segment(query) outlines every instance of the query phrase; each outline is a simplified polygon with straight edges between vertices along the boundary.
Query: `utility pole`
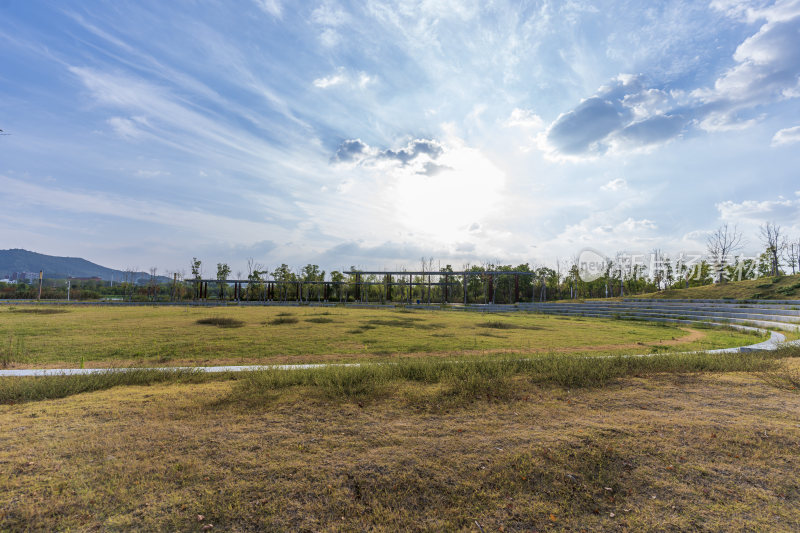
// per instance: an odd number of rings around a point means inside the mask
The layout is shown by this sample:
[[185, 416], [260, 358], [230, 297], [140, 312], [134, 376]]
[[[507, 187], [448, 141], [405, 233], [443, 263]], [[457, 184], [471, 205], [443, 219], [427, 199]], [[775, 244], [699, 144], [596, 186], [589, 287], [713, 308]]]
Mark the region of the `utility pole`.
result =
[[43, 275], [43, 270], [40, 270], [39, 279], [39, 285], [38, 300], [41, 300], [42, 289]]
[[70, 296], [71, 280], [67, 280], [68, 287], [67, 288], [67, 300], [70, 301]]

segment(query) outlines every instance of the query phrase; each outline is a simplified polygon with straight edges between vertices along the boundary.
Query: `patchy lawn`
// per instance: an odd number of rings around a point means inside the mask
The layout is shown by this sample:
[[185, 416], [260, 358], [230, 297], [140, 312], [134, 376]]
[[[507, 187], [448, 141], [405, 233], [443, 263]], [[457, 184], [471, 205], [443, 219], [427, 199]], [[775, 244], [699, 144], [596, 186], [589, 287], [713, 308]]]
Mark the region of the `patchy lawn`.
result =
[[[476, 312], [293, 307], [196, 308], [192, 307], [42, 307], [0, 306], [0, 365], [8, 368], [45, 367], [171, 366], [182, 365], [282, 363], [391, 359], [399, 355], [479, 355], [497, 353], [526, 353], [627, 354], [697, 350], [751, 344], [761, 339], [747, 333], [731, 330], [687, 328], [678, 326], [619, 320], [514, 313], [488, 315]], [[56, 313], [33, 313], [25, 311], [61, 311]]]

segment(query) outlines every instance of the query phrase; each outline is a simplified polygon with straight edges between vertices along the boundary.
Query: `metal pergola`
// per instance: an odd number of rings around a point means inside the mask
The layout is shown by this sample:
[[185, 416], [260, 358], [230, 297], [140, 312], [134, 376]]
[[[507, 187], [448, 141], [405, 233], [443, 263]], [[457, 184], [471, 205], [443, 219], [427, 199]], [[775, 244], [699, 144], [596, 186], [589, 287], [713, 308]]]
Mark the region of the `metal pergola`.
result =
[[[220, 296], [224, 297], [224, 286], [233, 287], [233, 299], [238, 301], [247, 298], [266, 302], [293, 301], [347, 302], [351, 296], [355, 302], [408, 303], [446, 304], [451, 303], [495, 303], [499, 281], [513, 281], [513, 292], [509, 285], [504, 288], [513, 295], [513, 303], [521, 302], [521, 278], [530, 277], [530, 301], [535, 301], [537, 285], [540, 289], [540, 299], [546, 298], [546, 281], [534, 272], [526, 271], [353, 271], [343, 273], [351, 279], [343, 281], [305, 280], [245, 279], [222, 280], [216, 279], [188, 279], [183, 282], [194, 287], [195, 299], [207, 300], [209, 296], [209, 284], [219, 289]], [[478, 299], [475, 293], [484, 296]]]

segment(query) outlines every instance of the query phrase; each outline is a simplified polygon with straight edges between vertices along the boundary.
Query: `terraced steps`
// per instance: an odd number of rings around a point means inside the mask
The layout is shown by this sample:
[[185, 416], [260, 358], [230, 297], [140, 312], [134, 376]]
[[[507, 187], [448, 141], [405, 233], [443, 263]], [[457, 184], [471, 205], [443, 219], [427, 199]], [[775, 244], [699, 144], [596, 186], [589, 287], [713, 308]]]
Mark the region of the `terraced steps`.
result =
[[723, 301], [686, 302], [647, 300], [649, 301], [625, 300], [623, 301], [601, 301], [566, 303], [528, 303], [517, 306], [522, 309], [549, 314], [635, 319], [649, 321], [685, 323], [700, 322], [719, 325], [734, 325], [768, 329], [780, 329], [800, 332], [800, 309], [784, 304], [761, 303], [757, 304], [734, 303]]

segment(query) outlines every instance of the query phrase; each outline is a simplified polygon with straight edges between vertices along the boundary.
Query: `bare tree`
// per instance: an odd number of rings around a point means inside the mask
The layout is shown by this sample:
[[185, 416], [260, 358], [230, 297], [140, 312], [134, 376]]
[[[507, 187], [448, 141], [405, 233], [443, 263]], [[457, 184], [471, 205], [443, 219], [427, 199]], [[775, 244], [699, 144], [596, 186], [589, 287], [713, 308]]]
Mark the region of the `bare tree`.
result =
[[779, 273], [780, 262], [779, 258], [786, 245], [785, 238], [781, 232], [781, 227], [774, 223], [768, 222], [760, 227], [761, 237], [762, 242], [765, 246], [771, 261], [771, 275], [776, 277]]
[[125, 296], [127, 296], [130, 302], [131, 300], [132, 302], [134, 293], [136, 282], [137, 281], [135, 275], [138, 270], [138, 267], [127, 267], [124, 272], [124, 277], [126, 285]]
[[156, 301], [158, 289], [157, 278], [157, 267], [152, 267], [149, 269], [150, 279], [149, 277], [148, 294], [152, 301]]
[[800, 239], [796, 239], [788, 244], [786, 248], [786, 258], [787, 262], [791, 265], [792, 271], [793, 276], [800, 267]]
[[731, 255], [743, 247], [742, 235], [737, 229], [735, 225], [731, 228], [726, 222], [707, 238], [707, 250], [710, 257], [712, 267], [718, 283], [723, 283], [725, 268]]

